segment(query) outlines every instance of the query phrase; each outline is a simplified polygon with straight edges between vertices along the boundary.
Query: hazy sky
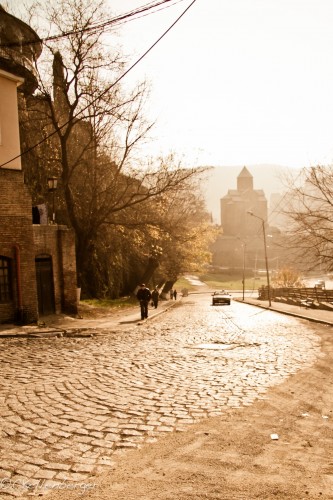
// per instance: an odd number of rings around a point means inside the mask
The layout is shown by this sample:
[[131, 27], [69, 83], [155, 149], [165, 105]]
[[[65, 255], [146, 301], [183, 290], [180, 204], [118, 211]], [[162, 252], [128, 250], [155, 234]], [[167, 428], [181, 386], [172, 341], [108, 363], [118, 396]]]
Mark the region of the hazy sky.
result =
[[[152, 89], [148, 112], [151, 118], [158, 121], [153, 133], [155, 140], [146, 152], [154, 154], [176, 151], [183, 156], [187, 165], [245, 165], [268, 163], [297, 167], [333, 162], [333, 0], [196, 0], [181, 20], [126, 78], [128, 84], [145, 76], [151, 81]], [[150, 47], [193, 0], [180, 0], [177, 4], [145, 17], [127, 23], [118, 28], [118, 40], [133, 61]], [[148, 0], [106, 0], [114, 13], [123, 13], [148, 3]], [[6, 0], [10, 4], [18, 0]]]
[[[197, 0], [180, 21], [133, 72], [130, 78], [146, 75], [152, 82], [153, 88], [150, 104], [150, 115], [157, 118], [155, 151], [172, 149], [184, 154], [190, 162], [215, 165], [246, 165], [258, 163], [271, 163], [294, 167], [307, 166], [319, 163], [332, 163], [333, 156], [333, 0]], [[149, 47], [192, 1], [183, 0], [176, 5], [160, 12], [126, 24], [120, 29], [120, 40], [125, 50], [140, 53]], [[111, 7], [117, 12], [126, 12], [147, 2], [143, 0], [108, 0]]]

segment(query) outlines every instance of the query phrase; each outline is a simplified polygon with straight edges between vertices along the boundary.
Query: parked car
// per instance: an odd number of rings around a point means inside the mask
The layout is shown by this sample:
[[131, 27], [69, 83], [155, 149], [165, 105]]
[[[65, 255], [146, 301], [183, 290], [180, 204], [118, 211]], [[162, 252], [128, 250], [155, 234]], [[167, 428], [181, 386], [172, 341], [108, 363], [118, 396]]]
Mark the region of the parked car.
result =
[[223, 304], [230, 305], [231, 301], [231, 296], [228, 292], [224, 290], [219, 290], [221, 291], [215, 291], [212, 295], [212, 305], [221, 305]]
[[323, 280], [317, 280], [314, 286], [314, 288], [321, 289], [325, 289], [325, 281]]

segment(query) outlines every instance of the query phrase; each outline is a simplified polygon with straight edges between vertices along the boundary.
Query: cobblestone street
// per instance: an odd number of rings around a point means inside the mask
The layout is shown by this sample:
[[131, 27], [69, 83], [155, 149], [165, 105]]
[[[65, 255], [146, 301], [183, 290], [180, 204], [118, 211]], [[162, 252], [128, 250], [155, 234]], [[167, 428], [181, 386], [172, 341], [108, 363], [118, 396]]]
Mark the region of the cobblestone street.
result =
[[218, 415], [227, 408], [247, 405], [264, 396], [266, 390], [302, 368], [311, 365], [320, 354], [316, 325], [300, 320], [233, 301], [230, 306], [211, 307], [209, 294], [197, 294], [182, 300], [164, 314], [152, 320], [113, 331], [101, 330], [98, 335], [90, 337], [28, 338], [1, 339], [1, 352], [0, 413], [1, 421], [0, 498], [8, 495], [23, 496], [41, 485], [46, 489], [63, 482], [89, 487], [96, 475], [111, 468], [118, 454], [146, 442], [153, 442], [163, 433], [185, 430], [188, 425], [206, 417]]

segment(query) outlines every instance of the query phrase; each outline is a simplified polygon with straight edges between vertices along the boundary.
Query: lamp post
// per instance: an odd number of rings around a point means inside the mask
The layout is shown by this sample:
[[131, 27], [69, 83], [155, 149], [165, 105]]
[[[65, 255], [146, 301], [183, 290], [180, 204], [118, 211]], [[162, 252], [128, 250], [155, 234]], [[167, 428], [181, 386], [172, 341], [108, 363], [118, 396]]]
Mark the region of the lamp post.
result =
[[267, 278], [268, 294], [269, 307], [271, 307], [271, 301], [270, 284], [269, 271], [268, 264], [267, 249], [266, 238], [265, 221], [264, 219], [256, 215], [251, 211], [246, 212], [252, 216], [262, 221], [262, 226], [264, 242], [265, 257], [266, 271]]
[[57, 185], [58, 179], [55, 177], [51, 177], [47, 179], [48, 184], [48, 188], [49, 192], [52, 192], [52, 223], [55, 224], [55, 190], [57, 189]]

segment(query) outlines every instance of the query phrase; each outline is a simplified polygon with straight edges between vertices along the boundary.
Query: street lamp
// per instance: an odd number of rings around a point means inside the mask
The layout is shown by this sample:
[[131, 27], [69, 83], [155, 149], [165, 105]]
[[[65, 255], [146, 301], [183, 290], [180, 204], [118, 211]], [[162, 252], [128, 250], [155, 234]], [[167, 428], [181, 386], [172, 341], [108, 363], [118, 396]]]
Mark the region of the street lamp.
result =
[[47, 179], [48, 185], [48, 190], [53, 193], [52, 198], [52, 208], [53, 206], [52, 213], [52, 223], [55, 224], [55, 190], [57, 189], [57, 185], [58, 179], [55, 177], [51, 177]]
[[268, 264], [267, 251], [266, 238], [265, 221], [264, 219], [256, 215], [251, 211], [246, 212], [252, 216], [262, 221], [262, 226], [264, 242], [265, 257], [266, 271], [267, 278], [268, 294], [269, 307], [271, 307], [271, 301], [270, 284], [269, 271]]

